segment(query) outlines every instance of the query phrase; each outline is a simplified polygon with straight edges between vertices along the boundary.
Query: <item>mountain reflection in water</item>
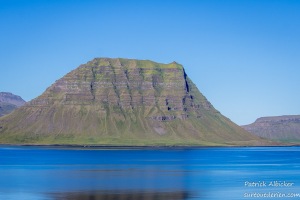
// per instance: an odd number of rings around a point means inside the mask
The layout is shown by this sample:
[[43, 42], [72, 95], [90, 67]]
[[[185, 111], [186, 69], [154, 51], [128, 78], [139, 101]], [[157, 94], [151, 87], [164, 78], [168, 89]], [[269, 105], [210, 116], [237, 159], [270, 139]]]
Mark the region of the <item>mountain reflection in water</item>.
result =
[[[6, 146], [0, 146], [0, 200], [106, 200], [190, 200], [221, 200], [225, 199], [236, 200], [242, 200], [249, 194], [257, 192], [264, 193], [274, 192], [279, 193], [300, 193], [300, 147], [259, 147], [215, 148], [103, 148], [96, 149], [92, 148], [34, 147]], [[274, 188], [270, 187], [256, 188], [246, 187], [244, 182], [254, 182], [286, 181], [295, 184], [291, 187]], [[255, 198], [261, 200], [266, 198]]]
[[122, 192], [116, 191], [92, 191], [90, 192], [82, 192], [58, 193], [50, 195], [55, 200], [62, 200], [60, 199], [69, 200], [122, 200], [164, 200], [168, 199], [177, 200], [185, 200], [187, 199], [192, 195], [186, 191], [161, 192], [149, 191], [132, 191], [130, 192], [126, 191]]

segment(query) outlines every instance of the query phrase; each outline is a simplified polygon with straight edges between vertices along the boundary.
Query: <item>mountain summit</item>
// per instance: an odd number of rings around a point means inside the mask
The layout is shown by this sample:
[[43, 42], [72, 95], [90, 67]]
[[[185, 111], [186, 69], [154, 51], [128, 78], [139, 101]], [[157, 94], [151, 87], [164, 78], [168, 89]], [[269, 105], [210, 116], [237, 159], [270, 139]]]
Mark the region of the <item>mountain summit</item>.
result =
[[6, 115], [10, 113], [17, 108], [25, 104], [26, 103], [21, 97], [8, 92], [0, 92], [0, 117]]
[[263, 117], [259, 118], [253, 123], [248, 125], [242, 126], [244, 129], [255, 135], [272, 140], [279, 141], [294, 143], [300, 144], [300, 115], [285, 115], [283, 116], [279, 116]]
[[257, 137], [250, 134], [219, 113], [207, 100], [188, 77], [183, 67], [175, 62], [168, 64], [162, 64], [146, 60], [97, 58], [72, 71], [49, 87], [43, 94], [29, 102], [24, 106], [18, 109], [10, 115], [0, 119], [0, 143], [62, 144], [126, 145], [248, 145], [261, 144], [261, 140]]

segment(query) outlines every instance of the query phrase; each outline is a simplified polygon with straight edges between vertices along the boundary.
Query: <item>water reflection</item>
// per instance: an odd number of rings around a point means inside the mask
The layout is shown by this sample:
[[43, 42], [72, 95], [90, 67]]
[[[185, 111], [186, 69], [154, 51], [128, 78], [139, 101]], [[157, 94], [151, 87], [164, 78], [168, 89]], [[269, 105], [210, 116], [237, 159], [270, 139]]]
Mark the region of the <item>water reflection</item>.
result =
[[[265, 148], [222, 148], [168, 149], [99, 149], [91, 150], [26, 147], [0, 148], [0, 199], [27, 200], [58, 200], [62, 199], [71, 200], [83, 200], [114, 199], [118, 200], [137, 199], [151, 199], [214, 200], [228, 199], [235, 200], [245, 199], [243, 194], [258, 190], [245, 187], [245, 181], [288, 181], [296, 184], [287, 191], [287, 188], [276, 188], [276, 192], [294, 192], [299, 191], [300, 173], [300, 164], [299, 147]], [[271, 188], [257, 188], [262, 192], [269, 192]]]
[[122, 200], [164, 200], [168, 199], [177, 200], [185, 200], [191, 197], [191, 193], [184, 191], [161, 192], [159, 191], [129, 191], [131, 192], [126, 191], [122, 192], [118, 191], [90, 191], [88, 192], [77, 192], [61, 193], [51, 194], [53, 200], [62, 200], [60, 199], [69, 200]]

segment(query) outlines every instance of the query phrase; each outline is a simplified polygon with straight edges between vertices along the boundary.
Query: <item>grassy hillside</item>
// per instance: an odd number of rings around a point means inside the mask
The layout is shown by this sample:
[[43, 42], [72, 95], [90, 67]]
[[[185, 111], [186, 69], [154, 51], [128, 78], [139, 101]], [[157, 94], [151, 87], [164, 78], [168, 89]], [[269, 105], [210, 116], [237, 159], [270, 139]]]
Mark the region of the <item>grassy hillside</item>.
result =
[[82, 144], [105, 145], [201, 145], [209, 146], [216, 145], [259, 145], [268, 144], [266, 141], [250, 134], [219, 113], [199, 91], [186, 74], [183, 67], [175, 62], [168, 64], [162, 64], [144, 60], [97, 58], [75, 69], [57, 81], [40, 96], [7, 116], [0, 119], [0, 143], [39, 144]]

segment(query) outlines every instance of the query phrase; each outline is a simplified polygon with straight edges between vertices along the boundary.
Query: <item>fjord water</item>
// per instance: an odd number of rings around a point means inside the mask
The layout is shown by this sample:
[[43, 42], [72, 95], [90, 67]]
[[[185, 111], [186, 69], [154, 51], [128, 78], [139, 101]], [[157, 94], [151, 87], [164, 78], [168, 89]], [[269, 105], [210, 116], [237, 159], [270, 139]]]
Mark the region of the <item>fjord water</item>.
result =
[[[205, 200], [232, 199], [266, 199], [266, 197], [256, 197], [248, 195], [256, 193], [266, 193], [294, 195], [294, 198], [275, 198], [279, 199], [300, 199], [296, 196], [300, 189], [300, 147], [249, 147], [227, 148], [90, 148], [10, 146], [0, 146], [0, 199], [26, 200], [37, 199], [47, 200], [70, 199], [149, 199], [201, 199]], [[270, 183], [282, 183], [281, 186], [269, 186]], [[289, 187], [283, 183], [291, 183]]]

